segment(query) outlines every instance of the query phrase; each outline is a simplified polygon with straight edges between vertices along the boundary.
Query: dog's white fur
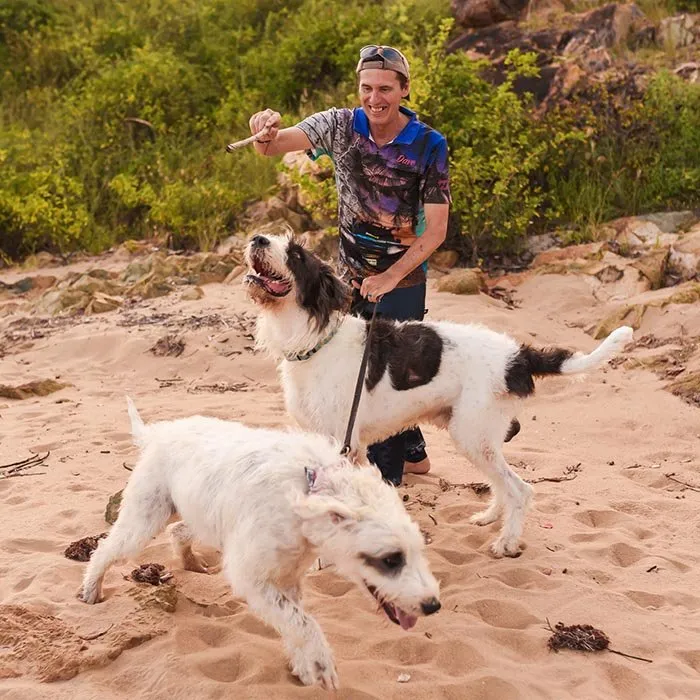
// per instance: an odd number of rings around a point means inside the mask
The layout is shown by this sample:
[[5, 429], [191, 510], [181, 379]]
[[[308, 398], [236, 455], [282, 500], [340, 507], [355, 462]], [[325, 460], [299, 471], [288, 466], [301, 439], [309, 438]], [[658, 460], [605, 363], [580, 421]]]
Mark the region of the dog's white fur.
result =
[[[448, 430], [457, 447], [488, 478], [494, 496], [488, 507], [471, 518], [471, 522], [482, 526], [492, 523], [504, 513], [504, 524], [491, 549], [495, 556], [517, 556], [526, 513], [534, 490], [511, 469], [502, 454], [502, 444], [522, 400], [508, 393], [505, 380], [507, 369], [521, 347], [513, 338], [479, 325], [437, 322], [423, 324], [435, 330], [444, 342], [439, 372], [428, 384], [398, 392], [393, 388], [387, 371], [372, 391], [363, 390], [351, 441], [352, 453], [358, 461], [364, 459], [366, 447], [412, 426], [429, 422]], [[253, 241], [247, 248], [246, 257], [253, 274], [246, 279], [250, 296], [260, 307], [257, 323], [257, 343], [278, 360], [287, 410], [304, 429], [322, 433], [342, 441], [346, 430], [366, 337], [366, 321], [335, 311], [327, 327], [321, 330], [309, 311], [299, 304], [295, 280], [287, 261], [289, 236], [266, 236], [266, 247], [253, 253]], [[584, 372], [604, 363], [632, 339], [632, 328], [622, 327], [616, 330], [590, 354], [576, 353], [561, 366], [562, 375]], [[286, 281], [291, 291], [283, 297], [272, 297], [255, 281], [254, 254], [264, 261], [265, 270]], [[312, 349], [338, 323], [340, 328], [331, 341], [306, 361], [289, 361], [285, 358]]]
[[[439, 608], [437, 583], [424, 556], [424, 540], [416, 524], [409, 517], [396, 491], [384, 483], [375, 467], [356, 467], [340, 456], [339, 446], [327, 437], [291, 431], [252, 428], [244, 425], [201, 416], [144, 425], [130, 400], [129, 409], [135, 441], [142, 453], [125, 489], [119, 515], [107, 538], [101, 541], [90, 559], [78, 597], [90, 604], [102, 598], [102, 581], [108, 567], [119, 558], [136, 555], [176, 512], [183, 518], [168, 528], [175, 549], [186, 569], [207, 572], [206, 562], [191, 549], [193, 539], [221, 550], [223, 569], [235, 592], [246, 599], [252, 609], [280, 632], [289, 655], [292, 672], [306, 685], [318, 683], [329, 689], [339, 687], [332, 651], [317, 622], [301, 606], [301, 579], [317, 556], [334, 565], [338, 573], [364, 588], [369, 586], [380, 605], [388, 605], [412, 626], [417, 616], [434, 612]], [[382, 568], [386, 556], [401, 552], [403, 564], [391, 570]]]

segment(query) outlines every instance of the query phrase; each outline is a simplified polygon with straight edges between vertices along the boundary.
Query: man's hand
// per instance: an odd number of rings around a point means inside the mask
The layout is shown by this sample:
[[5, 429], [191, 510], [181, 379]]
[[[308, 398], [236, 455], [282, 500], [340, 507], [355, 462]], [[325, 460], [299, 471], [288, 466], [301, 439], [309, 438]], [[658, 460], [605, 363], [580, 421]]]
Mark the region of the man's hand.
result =
[[250, 118], [249, 125], [252, 135], [256, 135], [264, 131], [267, 133], [261, 135], [261, 139], [260, 143], [268, 143], [275, 140], [279, 132], [279, 128], [281, 123], [281, 114], [271, 109], [266, 109], [255, 114]]
[[353, 279], [352, 283], [355, 288], [359, 289], [362, 296], [372, 303], [377, 303], [383, 295], [388, 293], [395, 289], [401, 278], [397, 277], [390, 269], [382, 273], [365, 278], [361, 285]]
[[312, 145], [305, 133], [296, 126], [280, 129], [281, 119], [280, 113], [271, 109], [267, 109], [256, 113], [249, 118], [249, 126], [252, 135], [260, 135], [260, 141], [255, 141], [253, 147], [259, 155], [273, 156], [295, 151], [302, 151], [311, 149]]

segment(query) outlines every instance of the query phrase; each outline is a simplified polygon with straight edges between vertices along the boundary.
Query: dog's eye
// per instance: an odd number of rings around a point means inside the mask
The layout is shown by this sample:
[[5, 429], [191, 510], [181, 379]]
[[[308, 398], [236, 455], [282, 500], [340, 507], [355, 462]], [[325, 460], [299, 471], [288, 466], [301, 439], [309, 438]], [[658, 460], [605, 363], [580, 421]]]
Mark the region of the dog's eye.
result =
[[397, 552], [385, 557], [381, 560], [383, 565], [389, 570], [395, 570], [400, 568], [405, 564], [404, 556], [402, 552]]
[[397, 551], [382, 557], [375, 557], [368, 555], [362, 555], [365, 564], [372, 567], [382, 574], [387, 575], [397, 575], [405, 565], [405, 557], [403, 552]]

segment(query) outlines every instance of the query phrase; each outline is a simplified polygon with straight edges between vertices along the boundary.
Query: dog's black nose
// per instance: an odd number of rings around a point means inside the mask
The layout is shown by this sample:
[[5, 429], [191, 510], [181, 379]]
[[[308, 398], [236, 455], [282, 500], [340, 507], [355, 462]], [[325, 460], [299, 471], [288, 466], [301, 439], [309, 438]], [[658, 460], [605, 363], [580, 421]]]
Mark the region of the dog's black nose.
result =
[[440, 610], [441, 604], [437, 598], [432, 598], [428, 600], [421, 603], [421, 608], [425, 616], [433, 614]]
[[264, 236], [260, 235], [255, 235], [252, 239], [252, 246], [262, 248], [270, 245], [269, 239]]

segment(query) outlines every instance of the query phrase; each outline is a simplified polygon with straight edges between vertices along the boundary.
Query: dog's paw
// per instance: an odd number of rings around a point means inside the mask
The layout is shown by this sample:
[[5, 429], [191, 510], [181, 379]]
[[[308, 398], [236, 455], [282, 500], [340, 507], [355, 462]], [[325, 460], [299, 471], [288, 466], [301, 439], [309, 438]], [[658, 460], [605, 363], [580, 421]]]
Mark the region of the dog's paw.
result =
[[520, 556], [524, 547], [516, 538], [508, 538], [500, 537], [490, 545], [490, 552], [497, 558], [505, 557], [516, 558]]
[[89, 604], [96, 604], [100, 600], [98, 587], [95, 586], [91, 587], [86, 587], [82, 586], [75, 596], [83, 602]]
[[488, 508], [486, 510], [476, 513], [470, 517], [470, 523], [480, 526], [486, 526], [498, 520], [499, 516], [499, 510], [497, 509]]
[[200, 555], [194, 552], [189, 552], [187, 556], [183, 556], [183, 566], [185, 570], [199, 573], [210, 574], [215, 573], [220, 570], [220, 567], [213, 566], [209, 566], [204, 558]]
[[332, 653], [329, 649], [323, 649], [314, 654], [305, 654], [300, 651], [295, 657], [291, 664], [291, 672], [305, 685], [309, 686], [320, 684], [324, 689], [329, 691], [339, 689], [339, 681]]

